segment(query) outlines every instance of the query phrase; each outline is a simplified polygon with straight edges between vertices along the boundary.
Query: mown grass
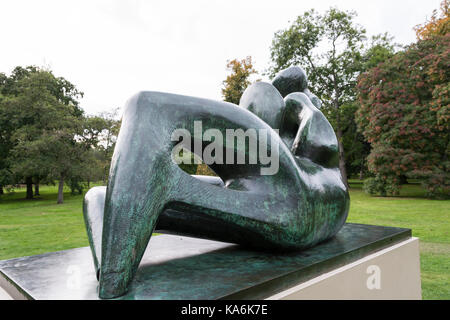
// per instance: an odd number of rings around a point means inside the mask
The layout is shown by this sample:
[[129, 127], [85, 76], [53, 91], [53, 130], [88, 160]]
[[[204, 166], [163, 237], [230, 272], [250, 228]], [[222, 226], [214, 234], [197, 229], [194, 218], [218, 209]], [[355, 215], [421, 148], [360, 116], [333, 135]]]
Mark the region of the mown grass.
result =
[[34, 200], [25, 200], [25, 189], [16, 189], [14, 193], [8, 193], [0, 197], [0, 259], [7, 259], [15, 257], [26, 256], [84, 246], [88, 244], [82, 213], [82, 203], [83, 195], [71, 195], [69, 190], [64, 189], [64, 204], [56, 205], [57, 195], [57, 186], [40, 186], [40, 195]]
[[351, 204], [348, 222], [409, 228], [412, 229], [413, 236], [420, 238], [421, 277], [422, 281], [422, 291], [423, 299], [450, 299], [450, 200], [433, 200], [425, 198], [425, 192], [418, 184], [404, 185], [399, 197], [372, 197], [362, 192], [362, 183], [353, 180], [350, 182], [351, 188]]
[[[422, 290], [424, 299], [450, 299], [450, 201], [426, 199], [424, 191], [417, 185], [407, 185], [403, 187], [399, 197], [385, 198], [368, 196], [362, 190], [362, 184], [357, 181], [351, 181], [351, 204], [348, 222], [411, 228], [415, 237], [420, 237]], [[88, 245], [82, 214], [82, 195], [71, 195], [69, 190], [65, 190], [63, 205], [56, 205], [57, 188], [53, 186], [41, 186], [41, 196], [34, 200], [25, 200], [25, 189], [18, 189], [13, 193], [8, 193], [0, 197], [0, 260], [49, 252], [79, 247]]]

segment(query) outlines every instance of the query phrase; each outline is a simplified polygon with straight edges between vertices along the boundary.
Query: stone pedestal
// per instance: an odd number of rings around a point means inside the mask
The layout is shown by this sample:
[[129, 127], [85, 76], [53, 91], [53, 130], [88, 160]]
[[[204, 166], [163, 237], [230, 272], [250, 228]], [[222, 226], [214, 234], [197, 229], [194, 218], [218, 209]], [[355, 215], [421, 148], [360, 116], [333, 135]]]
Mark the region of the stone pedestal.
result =
[[421, 300], [421, 294], [419, 243], [418, 238], [411, 238], [372, 254], [344, 266], [331, 271], [276, 294], [267, 299], [271, 300], [346, 300], [350, 299], [359, 300]]
[[[128, 293], [119, 299], [401, 299], [421, 299], [418, 239], [412, 237], [409, 229], [351, 224], [346, 224], [336, 237], [311, 249], [299, 252], [286, 254], [252, 251], [232, 244], [193, 238], [168, 235], [159, 235], [152, 238]], [[0, 287], [15, 299], [97, 299], [98, 283], [96, 279], [90, 249], [86, 247], [39, 255], [0, 261]]]

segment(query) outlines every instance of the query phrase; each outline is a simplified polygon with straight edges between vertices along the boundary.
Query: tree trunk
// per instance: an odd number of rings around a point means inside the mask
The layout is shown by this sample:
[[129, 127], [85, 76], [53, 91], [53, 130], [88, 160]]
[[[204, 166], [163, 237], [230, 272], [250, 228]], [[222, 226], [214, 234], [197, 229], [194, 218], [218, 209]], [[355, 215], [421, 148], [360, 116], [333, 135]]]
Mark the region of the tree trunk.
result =
[[339, 152], [339, 167], [342, 177], [344, 184], [348, 187], [347, 173], [346, 168], [346, 162], [345, 158], [344, 149], [342, 141], [342, 135], [343, 137], [342, 131], [339, 124], [337, 126], [336, 134], [338, 142]]
[[27, 187], [26, 195], [26, 199], [33, 199], [33, 186], [32, 177], [26, 177], [26, 189]]
[[362, 165], [360, 171], [359, 176], [359, 180], [363, 180], [364, 176], [363, 171], [363, 169]]
[[37, 180], [37, 181], [34, 186], [35, 186], [35, 196], [40, 196], [39, 187], [39, 180]]
[[3, 195], [4, 194], [4, 190], [2, 185], [0, 185], [0, 195]]
[[400, 183], [401, 185], [408, 184], [408, 181], [406, 176], [404, 175], [400, 175], [399, 179], [400, 181]]
[[339, 100], [340, 93], [338, 89], [337, 82], [337, 77], [333, 75], [334, 84], [334, 88], [335, 98], [333, 102], [336, 114], [336, 134], [338, 142], [339, 154], [339, 167], [344, 184], [348, 189], [348, 183], [346, 167], [346, 163], [343, 144], [342, 139], [343, 139], [343, 135], [340, 118], [340, 107]]
[[103, 180], [102, 178], [103, 182], [103, 186], [104, 185], [106, 184], [107, 176], [107, 168], [105, 167], [103, 171]]
[[63, 192], [64, 182], [64, 178], [62, 174], [59, 181], [58, 192], [57, 204], [62, 204], [63, 202]]

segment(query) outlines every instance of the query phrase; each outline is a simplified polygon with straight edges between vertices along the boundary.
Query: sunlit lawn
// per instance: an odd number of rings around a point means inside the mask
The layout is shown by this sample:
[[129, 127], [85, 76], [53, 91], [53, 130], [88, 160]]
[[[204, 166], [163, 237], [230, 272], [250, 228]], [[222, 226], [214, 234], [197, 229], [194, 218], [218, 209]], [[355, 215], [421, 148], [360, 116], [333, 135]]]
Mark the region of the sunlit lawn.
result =
[[[420, 237], [421, 249], [421, 268], [423, 299], [450, 299], [450, 201], [424, 199], [424, 193], [419, 185], [408, 185], [403, 188], [400, 197], [391, 198], [371, 197], [365, 194], [361, 189], [362, 184], [352, 181], [351, 198], [351, 207], [348, 222], [403, 227], [413, 229], [413, 236]], [[41, 196], [34, 200], [24, 200], [25, 194], [25, 189], [16, 189], [14, 193], [9, 193], [0, 197], [0, 260], [49, 252], [84, 246], [88, 245], [82, 214], [82, 195], [70, 195], [70, 190], [66, 190], [64, 204], [56, 205], [57, 188], [52, 186], [41, 186]]]

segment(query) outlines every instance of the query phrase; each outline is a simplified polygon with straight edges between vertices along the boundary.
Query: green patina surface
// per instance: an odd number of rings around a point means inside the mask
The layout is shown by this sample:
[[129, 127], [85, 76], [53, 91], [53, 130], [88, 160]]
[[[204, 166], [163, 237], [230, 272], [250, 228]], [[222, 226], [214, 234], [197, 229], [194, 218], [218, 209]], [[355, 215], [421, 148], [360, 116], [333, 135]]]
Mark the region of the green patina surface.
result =
[[[306, 93], [295, 92], [283, 99], [275, 85], [259, 82], [247, 88], [240, 106], [223, 102], [156, 92], [141, 92], [129, 100], [122, 121], [122, 125], [113, 157], [108, 187], [89, 191], [85, 197], [84, 212], [90, 242], [99, 274], [101, 298], [112, 298], [122, 295], [128, 290], [154, 229], [170, 233], [231, 242], [250, 247], [281, 251], [290, 251], [309, 248], [335, 235], [345, 223], [349, 208], [348, 190], [342, 181], [337, 162], [337, 142], [333, 129], [319, 109], [315, 107]], [[264, 144], [277, 159], [280, 168], [269, 175], [263, 174], [268, 165], [258, 156], [256, 164], [209, 164], [219, 179], [194, 177], [184, 172], [172, 159], [172, 150], [179, 141], [172, 141], [172, 133], [182, 128], [192, 136], [189, 150], [200, 156], [209, 143], [198, 135], [215, 128], [225, 138], [227, 129], [256, 130], [265, 134]], [[231, 150], [235, 160], [242, 151], [248, 156], [249, 145], [239, 148], [235, 143], [231, 146], [224, 141], [215, 141], [224, 155]], [[199, 150], [194, 147], [196, 139], [201, 141]], [[293, 82], [303, 81], [301, 77], [292, 77]], [[201, 132], [195, 125], [196, 121], [202, 124]], [[257, 135], [258, 145], [263, 138]]]
[[297, 252], [280, 254], [245, 250], [239, 247], [231, 247], [192, 257], [170, 261], [162, 265], [142, 265], [130, 287], [130, 292], [120, 299], [259, 299], [263, 299], [289, 288], [294, 284], [306, 281], [319, 275], [354, 261], [368, 254], [410, 237], [412, 232], [408, 229], [352, 224], [346, 224], [337, 235], [331, 240], [301, 252]]

